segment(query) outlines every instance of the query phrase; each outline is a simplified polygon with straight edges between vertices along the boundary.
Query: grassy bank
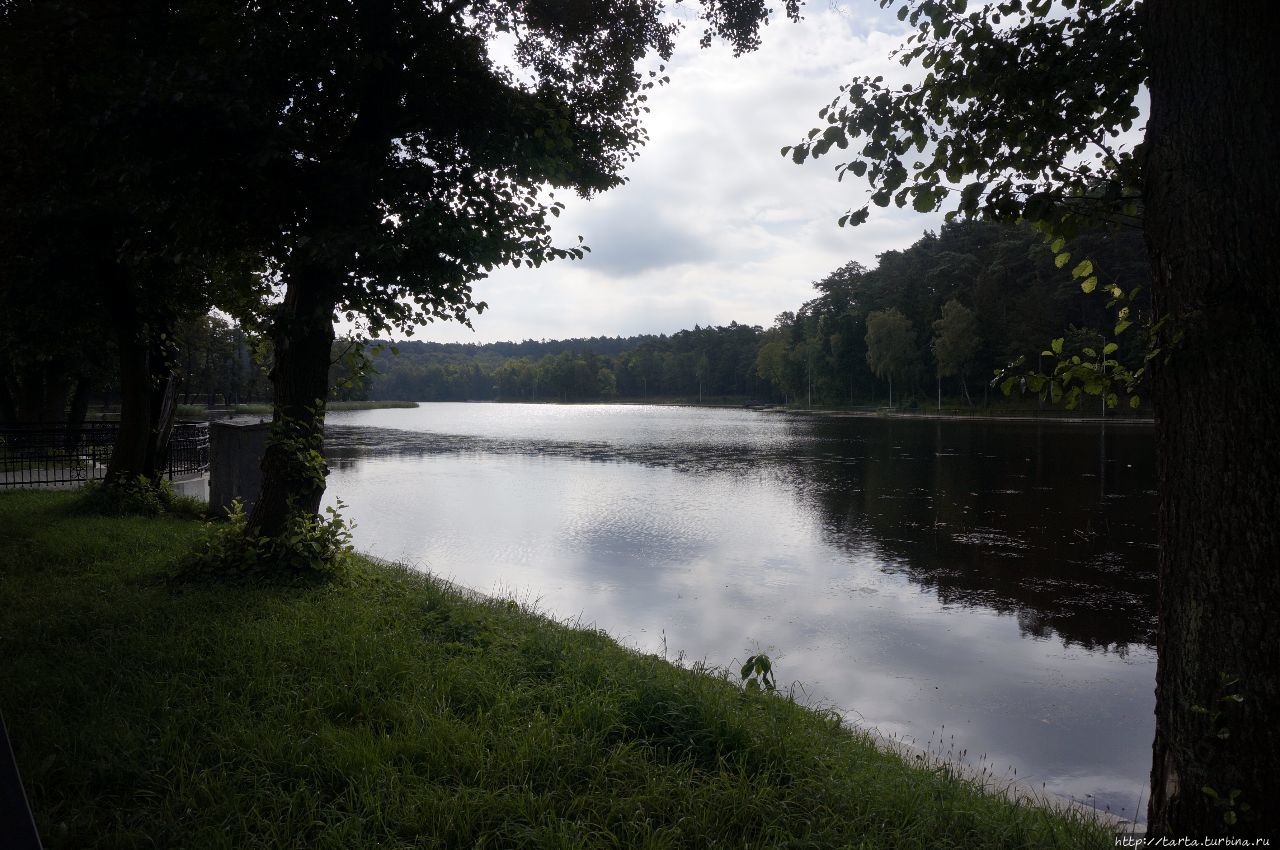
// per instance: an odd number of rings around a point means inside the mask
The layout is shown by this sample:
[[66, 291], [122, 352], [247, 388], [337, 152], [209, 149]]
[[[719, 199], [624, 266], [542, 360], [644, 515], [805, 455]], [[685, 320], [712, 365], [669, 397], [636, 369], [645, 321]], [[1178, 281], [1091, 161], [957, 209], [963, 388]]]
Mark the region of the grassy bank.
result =
[[625, 650], [602, 634], [560, 626], [508, 603], [474, 601], [413, 573], [367, 564], [349, 585], [308, 588], [173, 582], [166, 573], [199, 533], [199, 524], [175, 519], [105, 518], [77, 513], [74, 496], [41, 492], [4, 492], [0, 505], [0, 700], [46, 847], [67, 847], [636, 847], [1111, 847], [1110, 837], [1094, 827], [983, 795], [937, 771], [909, 768], [827, 718], [773, 696], [745, 693], [732, 683]]

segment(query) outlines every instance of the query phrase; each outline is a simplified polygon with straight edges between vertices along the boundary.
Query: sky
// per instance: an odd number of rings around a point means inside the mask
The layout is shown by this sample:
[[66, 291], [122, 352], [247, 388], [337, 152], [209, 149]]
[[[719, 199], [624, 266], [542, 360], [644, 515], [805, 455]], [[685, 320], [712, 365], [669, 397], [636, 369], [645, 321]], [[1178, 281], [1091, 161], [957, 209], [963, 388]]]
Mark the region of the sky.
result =
[[770, 326], [778, 312], [796, 309], [813, 296], [812, 283], [853, 259], [874, 267], [878, 253], [908, 247], [927, 229], [939, 229], [942, 215], [874, 207], [870, 222], [852, 229], [835, 224], [844, 212], [865, 202], [865, 183], [852, 179], [837, 183], [833, 169], [842, 160], [835, 154], [801, 166], [780, 155], [780, 147], [801, 141], [809, 129], [822, 124], [816, 114], [855, 76], [883, 74], [889, 82], [912, 79], [912, 73], [887, 57], [908, 33], [906, 27], [869, 0], [840, 5], [824, 0], [810, 0], [798, 25], [778, 18], [766, 28], [759, 51], [735, 59], [725, 45], [698, 48], [699, 25], [690, 19], [667, 66], [670, 83], [650, 93], [647, 144], [625, 172], [629, 183], [589, 200], [557, 193], [567, 207], [552, 231], [558, 245], [573, 246], [580, 234], [592, 251], [581, 261], [557, 261], [536, 269], [501, 269], [473, 286], [475, 298], [490, 306], [473, 320], [474, 331], [455, 323], [435, 323], [418, 330], [412, 338], [446, 342], [474, 342], [669, 333], [697, 325], [740, 323]]

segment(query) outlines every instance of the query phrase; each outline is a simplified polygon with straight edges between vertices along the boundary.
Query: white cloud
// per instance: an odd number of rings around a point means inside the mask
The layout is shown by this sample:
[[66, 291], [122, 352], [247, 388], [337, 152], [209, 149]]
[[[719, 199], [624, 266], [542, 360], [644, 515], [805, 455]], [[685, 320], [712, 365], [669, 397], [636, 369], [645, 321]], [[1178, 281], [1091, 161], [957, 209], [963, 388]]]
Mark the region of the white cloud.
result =
[[905, 80], [912, 74], [887, 57], [905, 32], [892, 16], [868, 17], [860, 4], [856, 14], [842, 7], [811, 5], [800, 25], [777, 21], [768, 28], [760, 51], [735, 59], [723, 45], [700, 51], [696, 23], [686, 28], [668, 70], [672, 83], [652, 93], [647, 124], [651, 140], [627, 172], [628, 184], [592, 200], [570, 199], [554, 233], [561, 244], [575, 244], [581, 234], [593, 251], [581, 262], [556, 262], [537, 270], [502, 269], [475, 286], [476, 295], [491, 307], [474, 321], [475, 331], [440, 323], [417, 334], [418, 338], [472, 341], [670, 332], [698, 324], [738, 322], [768, 325], [779, 311], [794, 309], [814, 294], [809, 284], [853, 258], [872, 266], [878, 253], [911, 244], [925, 228], [938, 228], [941, 218], [899, 210], [876, 210], [870, 222], [856, 229], [837, 229], [835, 221], [847, 208], [864, 204], [865, 188], [855, 182], [836, 183], [832, 169], [839, 159], [832, 157], [799, 167], [779, 154], [780, 147], [800, 140], [818, 121], [817, 110], [837, 95], [840, 85], [863, 73]]

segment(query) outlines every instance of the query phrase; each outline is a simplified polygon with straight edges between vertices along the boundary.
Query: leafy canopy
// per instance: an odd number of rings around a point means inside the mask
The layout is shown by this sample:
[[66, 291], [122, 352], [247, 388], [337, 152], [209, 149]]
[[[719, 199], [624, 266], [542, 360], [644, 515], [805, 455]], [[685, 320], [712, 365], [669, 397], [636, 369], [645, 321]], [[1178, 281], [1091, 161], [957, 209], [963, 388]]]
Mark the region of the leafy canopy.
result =
[[[1139, 3], [1134, 0], [1007, 0], [971, 6], [966, 0], [902, 0], [897, 15], [915, 30], [894, 54], [904, 66], [916, 66], [926, 74], [919, 84], [888, 85], [881, 76], [853, 79], [819, 114], [826, 124], [809, 132], [807, 141], [782, 149], [798, 163], [826, 155], [834, 147], [853, 156], [836, 166], [837, 177], [864, 177], [871, 189], [869, 203], [885, 208], [890, 202], [928, 213], [948, 206], [948, 214], [1043, 222], [1059, 237], [1068, 238], [1087, 222], [1099, 217], [1134, 223], [1140, 197], [1139, 154], [1121, 145], [1120, 134], [1133, 128], [1140, 115], [1137, 99], [1147, 76], [1138, 38]], [[839, 224], [861, 224], [869, 217], [869, 204], [845, 214]], [[879, 0], [881, 7], [893, 6], [897, 0]]]
[[[246, 129], [260, 139], [261, 166], [256, 176], [280, 236], [270, 256], [281, 277], [301, 285], [319, 286], [318, 278], [298, 271], [321, 268], [339, 280], [324, 296], [350, 319], [361, 319], [372, 334], [395, 328], [409, 334], [415, 325], [436, 319], [467, 320], [468, 311], [485, 306], [472, 302], [470, 284], [502, 264], [538, 266], [551, 259], [582, 256], [585, 248], [553, 245], [550, 222], [563, 209], [554, 192], [564, 188], [588, 196], [623, 183], [622, 170], [645, 140], [646, 92], [665, 81], [662, 64], [641, 68], [647, 57], [670, 58], [678, 25], [658, 0], [611, 0], [603, 4], [582, 2], [459, 0], [425, 3], [418, 0], [318, 1], [246, 6], [235, 23], [253, 96], [266, 98]], [[752, 49], [769, 11], [762, 1], [701, 0], [706, 39], [724, 37], [737, 52]], [[787, 12], [799, 16], [794, 0]]]
[[[901, 0], [897, 15], [914, 29], [895, 55], [903, 65], [925, 72], [920, 84], [887, 85], [882, 77], [854, 79], [819, 114], [826, 126], [811, 130], [805, 142], [782, 149], [798, 163], [828, 154], [833, 147], [852, 151], [853, 157], [835, 167], [839, 179], [850, 173], [868, 182], [870, 203], [841, 217], [840, 225], [866, 222], [871, 204], [907, 206], [926, 213], [946, 207], [948, 220], [959, 215], [1009, 222], [1026, 221], [1043, 233], [1055, 256], [1055, 265], [1079, 281], [1084, 293], [1100, 292], [1115, 315], [1114, 334], [1119, 336], [1134, 323], [1137, 290], [1126, 291], [1087, 258], [1073, 262], [1068, 242], [1099, 221], [1130, 227], [1141, 226], [1141, 144], [1127, 150], [1121, 140], [1141, 116], [1138, 100], [1148, 75], [1139, 37], [1141, 5], [1137, 0], [1000, 0], [969, 8], [967, 0]], [[1095, 353], [1052, 346], [1044, 354], [1057, 360], [1050, 374], [1008, 375], [1024, 362], [1017, 360], [997, 378], [1006, 394], [1017, 385], [1076, 406], [1082, 392], [1112, 399], [1120, 387], [1135, 408], [1148, 361], [1158, 355], [1159, 324], [1147, 327], [1147, 350], [1141, 363], [1101, 362]], [[879, 0], [882, 8], [899, 0]]]

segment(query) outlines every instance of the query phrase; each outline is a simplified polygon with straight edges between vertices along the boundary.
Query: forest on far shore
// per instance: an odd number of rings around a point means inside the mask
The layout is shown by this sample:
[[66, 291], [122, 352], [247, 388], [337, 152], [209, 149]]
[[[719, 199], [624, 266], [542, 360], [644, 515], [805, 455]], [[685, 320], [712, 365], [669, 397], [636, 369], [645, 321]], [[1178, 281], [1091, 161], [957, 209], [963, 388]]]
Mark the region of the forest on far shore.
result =
[[[777, 317], [771, 328], [739, 324], [697, 327], [671, 334], [472, 344], [412, 340], [361, 346], [346, 338], [334, 343], [333, 400], [506, 401], [701, 400], [825, 405], [886, 405], [892, 378], [895, 406], [932, 406], [940, 392], [949, 406], [979, 405], [999, 394], [988, 387], [995, 372], [1022, 355], [1032, 366], [1053, 337], [1064, 337], [1067, 351], [1118, 342], [1120, 362], [1141, 361], [1142, 334], [1130, 333], [1113, 340], [1102, 337], [1113, 322], [1099, 294], [1085, 294], [1069, 272], [1055, 265], [1054, 253], [1033, 228], [970, 221], [945, 225], [939, 233], [927, 232], [908, 249], [883, 253], [874, 269], [850, 261], [814, 283], [815, 298]], [[182, 403], [217, 406], [269, 400], [270, 345], [261, 334], [216, 314], [183, 323], [176, 334]], [[57, 366], [71, 375], [62, 385], [61, 405], [72, 393], [72, 407], [114, 401], [118, 391], [109, 351], [90, 358], [52, 350], [40, 363], [47, 375], [6, 370], [3, 393], [18, 410], [36, 408], [25, 390], [48, 385]], [[1149, 266], [1140, 232], [1129, 228], [1097, 228], [1074, 240], [1073, 254], [1090, 257], [1104, 289], [1116, 284], [1126, 290], [1148, 286]], [[1139, 315], [1147, 311], [1145, 292], [1134, 302]]]
[[[1085, 294], [1068, 271], [1055, 266], [1054, 254], [1034, 229], [980, 222], [947, 223], [939, 233], [928, 232], [907, 250], [884, 252], [873, 270], [851, 261], [814, 283], [815, 298], [779, 316], [769, 328], [734, 323], [683, 330], [673, 334], [474, 344], [405, 341], [374, 354], [372, 372], [336, 389], [336, 397], [351, 399], [438, 401], [583, 401], [621, 399], [750, 400], [779, 403], [799, 402], [830, 406], [887, 403], [892, 376], [896, 405], [933, 404], [940, 372], [942, 393], [953, 404], [981, 404], [995, 371], [1024, 355], [1032, 365], [1053, 338], [1065, 336], [1067, 351], [1117, 341], [1120, 361], [1141, 360], [1142, 335], [1134, 333], [1103, 341], [1103, 329], [1114, 325], [1099, 294]], [[1147, 288], [1150, 267], [1139, 230], [1099, 228], [1074, 240], [1073, 254], [1090, 257], [1104, 287]], [[869, 354], [868, 329], [879, 321], [882, 331]], [[1142, 293], [1136, 303], [1139, 313], [1147, 310]]]

